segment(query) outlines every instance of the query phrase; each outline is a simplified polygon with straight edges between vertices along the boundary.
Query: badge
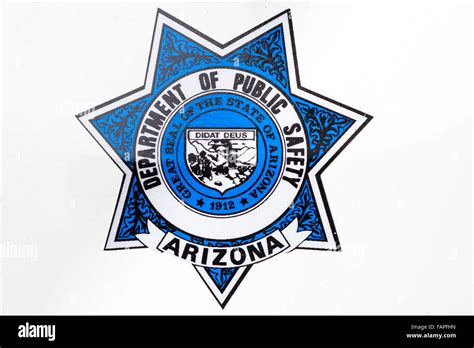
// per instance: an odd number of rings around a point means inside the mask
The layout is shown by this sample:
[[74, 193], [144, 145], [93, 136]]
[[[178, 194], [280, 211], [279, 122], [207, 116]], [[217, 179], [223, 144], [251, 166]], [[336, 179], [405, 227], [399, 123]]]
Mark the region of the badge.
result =
[[280, 14], [226, 44], [220, 44], [159, 9], [144, 86], [79, 115], [79, 120], [124, 173], [124, 177], [105, 249], [151, 248], [161, 254], [167, 254], [192, 264], [221, 306], [225, 306], [247, 273], [254, 265], [298, 249], [341, 250], [330, 214], [320, 176], [326, 167], [370, 120], [370, 116], [308, 90], [300, 85], [289, 10]]

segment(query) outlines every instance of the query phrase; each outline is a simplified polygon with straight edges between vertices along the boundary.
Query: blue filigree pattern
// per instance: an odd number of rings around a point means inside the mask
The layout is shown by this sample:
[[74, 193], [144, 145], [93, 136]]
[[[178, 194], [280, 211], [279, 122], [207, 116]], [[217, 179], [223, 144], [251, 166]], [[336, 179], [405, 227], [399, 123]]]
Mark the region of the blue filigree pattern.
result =
[[287, 225], [296, 218], [298, 219], [298, 231], [315, 231], [321, 230], [320, 222], [318, 216], [316, 207], [308, 182], [306, 182], [298, 199], [294, 205], [291, 213], [287, 215], [284, 225]]
[[169, 31], [164, 31], [164, 43], [162, 47], [162, 54], [159, 62], [159, 77], [160, 81], [164, 81], [175, 75], [179, 72], [200, 64], [215, 63], [219, 61], [215, 56], [211, 55], [209, 51], [202, 49], [198, 45], [191, 41], [180, 38], [177, 33]]
[[238, 269], [239, 268], [205, 268], [207, 272], [221, 292], [223, 292], [235, 274]]
[[235, 62], [237, 58], [240, 65], [241, 63], [258, 68], [262, 71], [267, 73], [272, 76], [286, 88], [288, 84], [287, 69], [283, 47], [282, 32], [280, 27], [262, 36], [247, 46], [242, 50], [228, 59]]
[[311, 149], [310, 158], [310, 166], [313, 166], [322, 156], [344, 133], [354, 122], [354, 120], [311, 104], [301, 102], [297, 102], [297, 105], [301, 111], [310, 137], [310, 145]]
[[149, 220], [164, 232], [170, 232], [175, 229], [165, 221], [155, 210], [149, 203], [142, 191], [142, 190], [135, 176], [132, 180], [126, 204], [123, 212], [122, 219], [119, 230], [117, 234], [117, 240], [133, 240], [136, 234], [144, 233], [148, 234], [147, 221]]
[[118, 108], [111, 112], [100, 116], [90, 121], [95, 127], [122, 158], [126, 159], [127, 164], [132, 168], [131, 149], [133, 145], [133, 140], [137, 121], [141, 115], [147, 104], [147, 100], [140, 100]]
[[306, 181], [303, 186], [297, 198], [288, 212], [274, 224], [265, 230], [267, 234], [272, 232], [276, 229], [282, 230], [288, 226], [294, 219], [298, 219], [298, 231], [311, 231], [311, 235], [307, 238], [313, 240], [325, 241], [326, 237], [324, 231], [310, 186], [310, 182]]

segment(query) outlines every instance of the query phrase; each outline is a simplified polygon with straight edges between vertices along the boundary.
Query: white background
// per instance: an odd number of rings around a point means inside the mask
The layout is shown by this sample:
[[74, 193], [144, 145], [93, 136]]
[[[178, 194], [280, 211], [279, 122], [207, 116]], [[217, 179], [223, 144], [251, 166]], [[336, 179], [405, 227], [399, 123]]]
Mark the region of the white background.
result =
[[[2, 107], [1, 111], [2, 177], [2, 274], [2, 312], [8, 314], [467, 314], [472, 312], [471, 143], [472, 101], [472, 7], [469, 1], [367, 1], [341, 2], [317, 1], [310, 3], [214, 3], [210, 4], [166, 3], [67, 3], [4, 3], [2, 7]], [[301, 82], [306, 87], [375, 116], [373, 120], [328, 168], [322, 177], [343, 249], [341, 253], [298, 250], [286, 256], [254, 266], [223, 312], [191, 265], [149, 250], [103, 251], [121, 181], [122, 173], [73, 116], [78, 113], [122, 94], [143, 84], [157, 5], [221, 43], [227, 41], [285, 9], [292, 9]]]

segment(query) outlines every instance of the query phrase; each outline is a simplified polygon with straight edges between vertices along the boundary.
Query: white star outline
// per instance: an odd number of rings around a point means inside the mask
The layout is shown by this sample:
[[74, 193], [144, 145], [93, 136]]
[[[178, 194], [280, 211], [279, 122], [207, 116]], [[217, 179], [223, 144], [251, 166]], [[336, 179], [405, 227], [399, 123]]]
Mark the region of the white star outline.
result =
[[[133, 173], [122, 159], [91, 123], [92, 119], [109, 111], [143, 97], [151, 93], [153, 88], [153, 80], [158, 59], [162, 30], [165, 25], [181, 33], [219, 56], [224, 56], [230, 53], [274, 28], [281, 25], [283, 36], [284, 49], [287, 61], [290, 94], [307, 100], [329, 110], [351, 118], [354, 122], [323, 156], [307, 174], [315, 200], [321, 222], [326, 233], [327, 241], [315, 241], [305, 240], [295, 249], [305, 249], [335, 251], [340, 251], [341, 249], [329, 208], [321, 179], [321, 175], [325, 169], [332, 161], [367, 124], [372, 118], [372, 116], [349, 107], [307, 89], [300, 84], [296, 55], [296, 51], [290, 9], [286, 10], [225, 44], [221, 44], [179, 20], [162, 10], [158, 8], [144, 85], [132, 91], [103, 104], [77, 115], [79, 121], [106, 152], [124, 174], [112, 221], [106, 241], [104, 250], [118, 250], [134, 248], [147, 248], [140, 240], [120, 241], [115, 240], [125, 204]], [[219, 290], [203, 267], [194, 266], [223, 309], [251, 266], [240, 267], [229, 283], [223, 291]]]

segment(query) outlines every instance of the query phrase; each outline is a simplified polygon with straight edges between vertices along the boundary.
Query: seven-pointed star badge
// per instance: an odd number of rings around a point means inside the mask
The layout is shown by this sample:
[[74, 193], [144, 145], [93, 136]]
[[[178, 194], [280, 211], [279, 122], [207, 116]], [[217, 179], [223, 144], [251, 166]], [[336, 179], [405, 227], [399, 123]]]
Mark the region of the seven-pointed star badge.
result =
[[78, 115], [78, 119], [123, 172], [124, 177], [105, 249], [151, 248], [161, 254], [169, 254], [191, 263], [223, 309], [252, 265], [297, 249], [341, 250], [331, 217], [320, 177], [325, 168], [372, 118], [368, 115], [310, 91], [300, 85], [290, 13], [285, 11], [225, 44], [221, 44], [162, 11], [158, 10], [144, 86]]

